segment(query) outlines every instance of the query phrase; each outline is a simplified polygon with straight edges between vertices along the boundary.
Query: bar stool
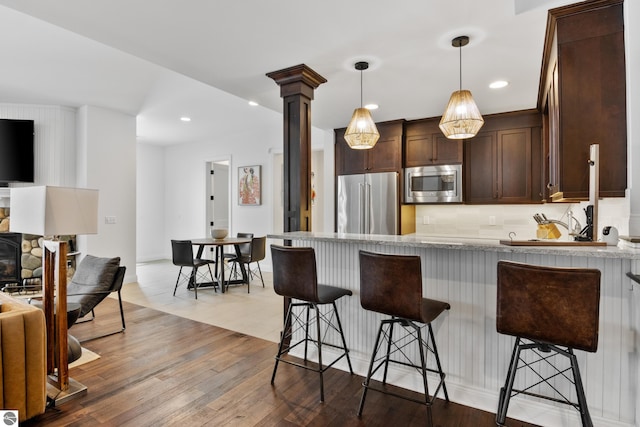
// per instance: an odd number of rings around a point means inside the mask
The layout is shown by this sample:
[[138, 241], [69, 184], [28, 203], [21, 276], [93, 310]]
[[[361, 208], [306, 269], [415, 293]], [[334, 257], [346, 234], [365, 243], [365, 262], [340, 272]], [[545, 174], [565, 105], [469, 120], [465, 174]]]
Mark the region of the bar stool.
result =
[[[497, 280], [497, 314], [496, 323], [498, 332], [516, 337], [505, 385], [501, 388], [496, 420], [497, 425], [504, 425], [510, 398], [518, 394], [529, 395], [573, 406], [579, 411], [583, 426], [592, 426], [581, 379], [578, 363], [573, 351], [577, 349], [593, 352], [597, 351], [600, 289], [600, 271], [596, 269], [546, 267], [503, 261], [499, 261]], [[535, 383], [522, 389], [513, 389], [520, 362], [535, 373]], [[572, 402], [558, 390], [557, 384], [553, 385], [549, 380], [564, 377], [575, 386], [578, 403]], [[562, 399], [529, 391], [539, 384], [548, 384]], [[563, 369], [553, 364], [556, 355], [569, 358], [570, 367]], [[535, 368], [540, 365], [553, 367], [548, 377]], [[525, 360], [523, 355], [526, 350], [536, 360]], [[571, 370], [573, 379], [567, 374]]]
[[[389, 255], [360, 251], [360, 292], [361, 304], [364, 309], [392, 316], [391, 319], [382, 320], [379, 327], [366, 379], [363, 383], [363, 392], [357, 415], [361, 417], [368, 389], [416, 402], [426, 406], [428, 424], [433, 425], [431, 407], [441, 388], [448, 403], [449, 399], [444, 379], [446, 375], [442, 370], [431, 322], [451, 306], [448, 303], [424, 298], [422, 294], [422, 278], [420, 257], [409, 255]], [[415, 368], [421, 373], [424, 386], [424, 399], [420, 400], [409, 398], [381, 388], [374, 387], [371, 383], [372, 376], [384, 365], [382, 384], [386, 383], [389, 362]], [[427, 372], [436, 373], [440, 378], [432, 398], [429, 397], [429, 389], [427, 379]], [[420, 359], [419, 364], [408, 357], [408, 346], [417, 341]], [[429, 351], [434, 354], [437, 369], [427, 368], [427, 356]], [[423, 338], [422, 329], [426, 324], [428, 336]], [[403, 327], [397, 332], [398, 328], [393, 329], [397, 325]], [[401, 337], [395, 336], [400, 332]]]
[[[320, 379], [320, 401], [324, 403], [324, 394], [323, 373], [340, 359], [346, 357], [350, 372], [353, 372], [343, 331], [335, 302], [341, 297], [353, 295], [350, 290], [332, 286], [318, 284], [316, 266], [315, 253], [313, 248], [289, 247], [271, 245], [273, 269], [273, 283], [275, 292], [282, 296], [301, 301], [301, 302], [290, 301], [285, 320], [285, 330], [282, 334], [271, 380], [273, 386], [279, 361], [319, 373]], [[329, 364], [323, 366], [322, 351], [322, 346], [329, 346], [342, 350], [342, 354]], [[283, 355], [304, 342], [304, 364], [285, 358]], [[318, 362], [312, 366], [307, 365], [308, 343], [312, 343], [316, 345], [318, 352]], [[338, 332], [341, 339], [341, 346], [327, 341], [328, 333], [331, 329]], [[330, 304], [333, 309], [325, 313], [321, 313], [320, 306]], [[310, 327], [315, 321], [316, 337], [309, 333]], [[297, 313], [293, 311], [297, 306], [307, 309]], [[290, 343], [293, 338], [302, 335], [301, 339], [294, 343]], [[325, 325], [324, 333], [321, 332], [321, 322]], [[316, 316], [309, 317], [312, 309]]]

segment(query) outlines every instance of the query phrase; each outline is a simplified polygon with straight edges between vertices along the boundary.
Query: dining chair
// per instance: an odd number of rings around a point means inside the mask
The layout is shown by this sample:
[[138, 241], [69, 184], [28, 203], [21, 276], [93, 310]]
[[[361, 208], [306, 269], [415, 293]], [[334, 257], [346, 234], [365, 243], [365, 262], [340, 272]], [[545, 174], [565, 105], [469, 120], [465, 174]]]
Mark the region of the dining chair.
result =
[[[186, 282], [188, 289], [194, 288], [195, 298], [197, 300], [198, 278], [206, 279], [206, 273], [198, 275], [198, 268], [207, 266], [210, 278], [215, 287], [215, 279], [210, 267], [215, 261], [206, 259], [194, 258], [193, 253], [193, 248], [191, 240], [171, 240], [172, 248], [172, 258], [173, 264], [180, 267], [173, 294], [173, 297], [181, 280]], [[184, 267], [191, 267], [190, 275], [182, 272]]]
[[[249, 243], [242, 244], [238, 245], [239, 251], [241, 255], [250, 253], [251, 248]], [[225, 261], [229, 262], [233, 262], [233, 260], [237, 258], [237, 254], [234, 246], [234, 251], [232, 252], [224, 253], [224, 257]], [[237, 238], [243, 238], [252, 239], [254, 235], [253, 233], [238, 232], [236, 235]]]
[[[241, 248], [240, 251], [241, 255], [240, 258], [236, 257], [230, 260], [233, 262], [232, 274], [237, 274], [237, 269], [239, 262], [245, 265], [247, 277], [247, 291], [250, 292], [250, 281], [254, 279], [254, 277], [259, 277], [261, 281], [263, 288], [265, 287], [260, 265], [259, 261], [265, 260], [266, 252], [266, 236], [261, 237], [254, 237], [250, 244], [246, 244], [250, 247], [248, 253]], [[251, 263], [256, 263], [256, 267], [251, 270]]]

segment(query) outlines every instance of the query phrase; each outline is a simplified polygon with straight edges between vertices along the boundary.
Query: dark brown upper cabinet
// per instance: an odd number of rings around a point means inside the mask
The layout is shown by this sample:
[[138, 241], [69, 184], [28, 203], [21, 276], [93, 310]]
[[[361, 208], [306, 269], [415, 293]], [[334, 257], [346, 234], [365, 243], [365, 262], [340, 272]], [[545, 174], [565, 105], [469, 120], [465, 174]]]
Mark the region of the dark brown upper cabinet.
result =
[[547, 198], [554, 201], [588, 200], [589, 174], [589, 148], [591, 144], [600, 144], [600, 197], [624, 197], [627, 184], [626, 95], [626, 83], [623, 24], [623, 0], [594, 0], [549, 10], [538, 101], [538, 109], [543, 112], [545, 127], [544, 131], [546, 162]]
[[462, 163], [463, 159], [463, 141], [448, 139], [444, 136], [438, 126], [440, 118], [431, 118], [406, 122], [405, 128], [405, 140], [404, 167], [414, 167], [435, 165], [458, 164]]
[[463, 176], [464, 186], [463, 197], [465, 203], [476, 204], [497, 204], [540, 203], [543, 198], [541, 174], [542, 153], [541, 146], [542, 117], [536, 110], [525, 111], [484, 116], [485, 124], [479, 133], [474, 137], [464, 141], [464, 171]]
[[391, 122], [375, 123], [380, 134], [380, 138], [372, 149], [359, 150], [351, 149], [345, 141], [344, 136], [345, 128], [335, 130], [335, 175], [342, 175], [379, 172], [401, 172], [402, 166], [402, 152], [403, 130], [404, 120], [389, 121]]

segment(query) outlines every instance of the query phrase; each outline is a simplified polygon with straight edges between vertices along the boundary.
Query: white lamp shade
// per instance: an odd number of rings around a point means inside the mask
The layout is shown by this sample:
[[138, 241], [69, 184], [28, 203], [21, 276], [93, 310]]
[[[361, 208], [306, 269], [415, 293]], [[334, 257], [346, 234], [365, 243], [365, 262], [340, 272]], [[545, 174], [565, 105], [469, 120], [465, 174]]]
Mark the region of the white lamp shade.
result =
[[11, 188], [10, 196], [10, 231], [45, 236], [93, 234], [97, 234], [98, 204], [98, 190], [62, 187], [40, 186]]
[[476, 135], [484, 123], [484, 121], [477, 106], [474, 101], [470, 91], [466, 90], [460, 90], [452, 93], [451, 97], [439, 124], [439, 126], [445, 136], [450, 139], [459, 139], [470, 138]]
[[351, 120], [345, 132], [344, 137], [348, 145], [353, 149], [368, 149], [373, 148], [380, 136], [374, 121], [368, 109], [364, 108], [355, 109]]

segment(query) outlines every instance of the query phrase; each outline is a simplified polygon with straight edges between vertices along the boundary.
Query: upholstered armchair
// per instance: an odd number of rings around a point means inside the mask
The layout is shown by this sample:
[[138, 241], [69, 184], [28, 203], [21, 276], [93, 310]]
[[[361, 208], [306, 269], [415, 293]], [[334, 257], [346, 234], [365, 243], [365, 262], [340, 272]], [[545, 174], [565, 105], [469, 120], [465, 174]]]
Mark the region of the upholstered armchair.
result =
[[43, 311], [25, 302], [0, 293], [0, 400], [3, 409], [11, 409], [18, 410], [20, 422], [45, 412], [46, 406], [46, 345], [45, 320]]

